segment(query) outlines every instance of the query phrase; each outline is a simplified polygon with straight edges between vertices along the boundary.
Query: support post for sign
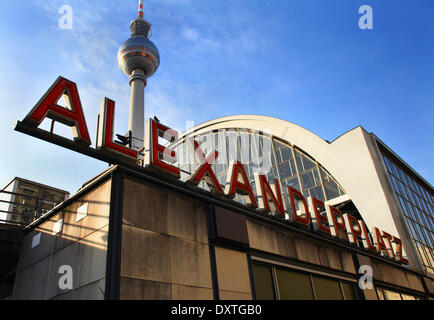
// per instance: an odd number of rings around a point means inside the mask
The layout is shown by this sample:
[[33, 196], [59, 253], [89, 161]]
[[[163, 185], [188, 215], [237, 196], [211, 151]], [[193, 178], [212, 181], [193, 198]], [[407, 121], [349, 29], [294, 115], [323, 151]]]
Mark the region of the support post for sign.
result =
[[124, 175], [122, 169], [117, 169], [112, 172], [111, 185], [110, 210], [109, 217], [109, 225], [107, 245], [106, 275], [105, 282], [105, 300], [120, 300], [120, 275], [121, 261], [122, 219], [123, 201], [124, 179]]

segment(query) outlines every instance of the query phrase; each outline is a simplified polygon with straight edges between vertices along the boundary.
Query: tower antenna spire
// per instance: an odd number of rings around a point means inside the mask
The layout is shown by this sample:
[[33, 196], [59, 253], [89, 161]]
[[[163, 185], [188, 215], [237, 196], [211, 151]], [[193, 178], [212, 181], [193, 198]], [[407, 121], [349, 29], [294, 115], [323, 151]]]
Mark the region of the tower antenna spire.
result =
[[143, 10], [143, 0], [139, 0], [138, 14], [138, 18], [139, 18], [143, 19], [144, 15]]
[[129, 77], [131, 89], [129, 123], [128, 127], [130, 132], [131, 142], [130, 147], [136, 150], [141, 150], [144, 146], [145, 100], [144, 91], [147, 84], [147, 80], [157, 71], [160, 63], [160, 56], [157, 47], [149, 39], [151, 24], [143, 18], [143, 0], [139, 0], [138, 16], [130, 23], [131, 37], [122, 44], [118, 52], [118, 60], [119, 66], [125, 75]]

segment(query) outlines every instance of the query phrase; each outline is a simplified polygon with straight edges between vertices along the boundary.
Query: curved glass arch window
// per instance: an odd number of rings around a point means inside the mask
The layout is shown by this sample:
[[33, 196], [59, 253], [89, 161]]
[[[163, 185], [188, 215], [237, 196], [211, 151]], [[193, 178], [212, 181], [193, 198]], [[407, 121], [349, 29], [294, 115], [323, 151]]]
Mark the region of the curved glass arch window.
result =
[[[332, 176], [316, 161], [301, 150], [280, 139], [249, 129], [224, 129], [216, 131], [211, 131], [194, 136], [190, 136], [198, 142], [205, 155], [214, 150], [218, 151], [218, 156], [212, 165], [214, 171], [220, 184], [224, 186], [226, 182], [227, 172], [231, 161], [240, 161], [244, 165], [249, 181], [252, 185], [253, 192], [257, 195], [254, 179], [254, 173], [259, 172], [266, 175], [271, 184], [277, 179], [281, 182], [281, 191], [287, 194], [287, 185], [302, 192], [306, 197], [311, 196], [323, 201], [331, 200], [345, 194], [345, 192]], [[174, 148], [178, 155], [178, 165], [181, 171], [181, 179], [186, 180], [197, 169], [200, 164], [195, 162], [195, 158], [188, 149], [184, 139], [176, 142]], [[244, 197], [238, 194], [235, 200], [245, 204]], [[209, 189], [204, 180], [199, 186], [209, 191]]]

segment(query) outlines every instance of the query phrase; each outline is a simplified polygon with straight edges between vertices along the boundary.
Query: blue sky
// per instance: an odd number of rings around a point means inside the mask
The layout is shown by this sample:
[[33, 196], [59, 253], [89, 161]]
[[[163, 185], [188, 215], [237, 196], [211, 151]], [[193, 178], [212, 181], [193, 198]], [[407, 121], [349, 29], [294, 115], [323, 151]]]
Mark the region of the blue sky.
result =
[[[160, 50], [161, 67], [148, 82], [146, 93], [146, 118], [156, 115], [162, 122], [183, 132], [187, 120], [197, 124], [214, 118], [236, 114], [261, 114], [276, 117], [298, 124], [331, 141], [345, 132], [359, 125], [374, 133], [430, 183], [434, 180], [433, 156], [434, 92], [434, 0], [276, 0], [270, 1], [248, 0], [144, 0], [145, 16], [153, 25], [152, 40]], [[95, 142], [96, 120], [101, 99], [106, 96], [116, 101], [116, 133], [126, 133], [128, 122], [129, 90], [128, 80], [116, 64], [117, 49], [129, 36], [129, 23], [136, 16], [137, 0], [86, 1], [78, 0], [2, 0], [0, 14], [0, 130], [2, 155], [0, 159], [0, 187], [17, 175], [74, 192], [84, 182], [106, 168], [107, 164], [13, 131], [12, 126], [17, 119], [21, 121], [60, 74], [77, 83], [92, 140]], [[359, 6], [369, 4], [374, 11], [374, 30], [361, 30], [358, 26]], [[61, 30], [58, 25], [60, 7], [65, 4], [73, 7], [73, 30]], [[58, 128], [60, 133], [71, 136], [70, 129]]]

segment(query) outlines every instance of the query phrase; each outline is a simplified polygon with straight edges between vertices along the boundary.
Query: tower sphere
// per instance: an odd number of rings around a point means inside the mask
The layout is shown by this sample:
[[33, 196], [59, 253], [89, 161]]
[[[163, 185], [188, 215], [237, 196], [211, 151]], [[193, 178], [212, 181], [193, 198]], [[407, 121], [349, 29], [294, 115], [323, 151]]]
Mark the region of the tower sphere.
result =
[[131, 22], [130, 26], [131, 32], [131, 38], [124, 42], [121, 46], [118, 52], [118, 63], [122, 71], [129, 77], [131, 77], [134, 70], [139, 69], [143, 70], [147, 79], [155, 73], [159, 66], [160, 61], [160, 57], [158, 49], [148, 38], [151, 26], [147, 21], [142, 18], [137, 18]]

